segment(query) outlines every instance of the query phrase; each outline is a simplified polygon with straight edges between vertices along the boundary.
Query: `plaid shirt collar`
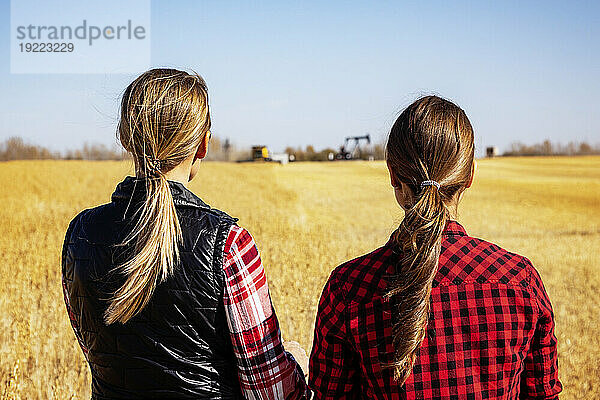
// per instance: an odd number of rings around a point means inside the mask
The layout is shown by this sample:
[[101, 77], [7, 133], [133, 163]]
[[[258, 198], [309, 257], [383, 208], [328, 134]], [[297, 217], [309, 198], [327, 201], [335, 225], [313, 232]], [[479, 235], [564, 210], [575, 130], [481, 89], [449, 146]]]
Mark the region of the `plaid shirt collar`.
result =
[[467, 233], [465, 229], [461, 224], [454, 220], [448, 220], [446, 224], [443, 232], [442, 235], [447, 236], [467, 236]]
[[[115, 202], [120, 201], [127, 201], [131, 200], [134, 202], [144, 201], [146, 190], [146, 178], [139, 178], [131, 176], [127, 176], [123, 181], [118, 184], [111, 197], [111, 201]], [[167, 180], [176, 206], [182, 206], [193, 207], [203, 209], [209, 209], [212, 208], [208, 205], [187, 188], [180, 182], [169, 180]]]
[[[454, 220], [448, 220], [442, 233], [443, 236], [467, 236], [467, 233], [465, 229], [461, 224]], [[392, 244], [394, 244], [393, 237], [394, 233], [393, 232], [385, 246], [389, 246], [396, 247]], [[391, 250], [395, 253], [397, 253], [396, 249]]]

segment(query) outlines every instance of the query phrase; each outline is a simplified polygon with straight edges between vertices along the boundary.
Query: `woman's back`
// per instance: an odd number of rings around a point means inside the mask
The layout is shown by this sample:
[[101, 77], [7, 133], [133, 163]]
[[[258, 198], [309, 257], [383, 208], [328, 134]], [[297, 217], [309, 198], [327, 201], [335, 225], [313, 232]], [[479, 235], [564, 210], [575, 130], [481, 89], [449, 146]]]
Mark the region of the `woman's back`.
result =
[[347, 262], [334, 271], [322, 295], [311, 356], [310, 381], [317, 398], [342, 398], [511, 399], [520, 397], [553, 398], [562, 389], [557, 377], [556, 341], [551, 306], [539, 276], [527, 259], [485, 241], [470, 237], [456, 221], [458, 206], [466, 189], [471, 188], [476, 168], [474, 130], [464, 110], [448, 100], [435, 96], [423, 96], [404, 109], [391, 128], [385, 148], [387, 166], [396, 202], [404, 211], [403, 219], [385, 246], [363, 257]]
[[448, 221], [442, 235], [439, 265], [432, 284], [429, 320], [426, 332], [410, 375], [403, 386], [393, 379], [393, 369], [383, 366], [393, 361], [392, 325], [393, 303], [385, 296], [390, 276], [396, 273], [399, 256], [391, 240], [384, 246], [366, 255], [340, 265], [332, 274], [325, 288], [320, 302], [311, 357], [309, 385], [318, 392], [317, 398], [438, 399], [511, 399], [522, 397], [552, 398], [562, 389], [557, 378], [556, 347], [552, 312], [549, 301], [538, 273], [527, 259], [486, 241], [468, 236], [463, 227], [455, 221]]
[[143, 180], [129, 176], [117, 186], [110, 203], [84, 211], [73, 219], [66, 236], [63, 252], [63, 270], [65, 298], [70, 300], [69, 309], [81, 344], [92, 371], [94, 398], [131, 398], [148, 397], [175, 398], [241, 398], [234, 355], [222, 299], [225, 286], [223, 270], [223, 249], [231, 226], [235, 223], [235, 219], [220, 211], [212, 209], [179, 182], [168, 181], [184, 239], [180, 247], [180, 262], [170, 277], [157, 286], [149, 303], [135, 316], [125, 324], [105, 324], [103, 318], [110, 296], [125, 280], [122, 274], [110, 272], [133, 247], [115, 247], [131, 229], [134, 211], [142, 204], [145, 188]]
[[196, 398], [217, 399], [286, 397], [291, 400], [309, 397], [303, 371], [293, 356], [285, 351], [262, 263], [253, 238], [228, 215], [208, 206], [184, 186], [197, 175], [200, 162], [208, 153], [211, 124], [206, 83], [199, 75], [172, 69], [151, 69], [138, 77], [124, 90], [117, 132], [121, 143], [134, 160], [136, 178], [129, 176], [117, 186], [109, 204], [83, 211], [72, 221], [66, 234], [62, 257], [64, 298], [74, 331], [92, 371], [92, 398]]

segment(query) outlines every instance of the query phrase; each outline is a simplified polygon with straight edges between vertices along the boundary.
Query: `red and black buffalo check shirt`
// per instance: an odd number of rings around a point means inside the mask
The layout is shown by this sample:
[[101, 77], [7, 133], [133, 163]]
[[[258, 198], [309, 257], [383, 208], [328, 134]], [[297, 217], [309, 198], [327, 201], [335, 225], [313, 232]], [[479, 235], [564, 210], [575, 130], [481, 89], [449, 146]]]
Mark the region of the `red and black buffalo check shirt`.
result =
[[399, 258], [391, 242], [368, 254], [344, 263], [333, 271], [323, 291], [318, 310], [310, 366], [309, 386], [314, 392], [315, 399], [517, 399], [522, 398], [555, 399], [562, 388], [557, 375], [557, 351], [552, 308], [539, 274], [528, 259], [505, 250], [494, 244], [468, 236], [463, 227], [455, 221], [448, 221], [443, 235], [440, 260], [431, 295], [431, 313], [426, 336], [417, 354], [416, 362], [408, 380], [401, 386], [394, 382], [392, 369], [382, 367], [392, 361], [392, 308], [384, 296], [387, 277], [393, 273]]

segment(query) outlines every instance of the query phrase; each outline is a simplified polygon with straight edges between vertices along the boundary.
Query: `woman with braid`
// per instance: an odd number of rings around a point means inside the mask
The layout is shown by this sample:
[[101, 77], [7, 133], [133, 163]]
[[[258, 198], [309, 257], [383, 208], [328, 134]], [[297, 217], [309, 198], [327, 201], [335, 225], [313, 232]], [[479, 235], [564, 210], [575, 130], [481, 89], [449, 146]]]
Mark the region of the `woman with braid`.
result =
[[473, 129], [464, 111], [451, 102], [435, 96], [428, 96], [419, 99], [401, 113], [391, 130], [386, 147], [387, 166], [397, 202], [405, 211], [404, 219], [385, 245], [368, 254], [342, 264], [333, 271], [320, 298], [309, 368], [309, 384], [317, 399], [513, 399], [521, 398], [556, 399], [562, 387], [557, 375], [557, 351], [552, 308], [539, 274], [528, 259], [484, 240], [471, 237], [456, 220], [458, 205], [465, 190], [471, 186], [475, 170]]

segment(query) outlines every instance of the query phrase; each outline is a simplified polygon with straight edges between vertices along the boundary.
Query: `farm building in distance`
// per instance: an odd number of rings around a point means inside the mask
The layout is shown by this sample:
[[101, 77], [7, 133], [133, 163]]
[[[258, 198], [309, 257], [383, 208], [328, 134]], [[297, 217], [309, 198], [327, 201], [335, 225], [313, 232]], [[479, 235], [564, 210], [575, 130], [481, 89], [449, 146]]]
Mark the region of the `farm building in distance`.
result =
[[499, 155], [499, 151], [497, 146], [490, 146], [486, 148], [486, 156], [490, 158], [493, 157], [495, 157]]

